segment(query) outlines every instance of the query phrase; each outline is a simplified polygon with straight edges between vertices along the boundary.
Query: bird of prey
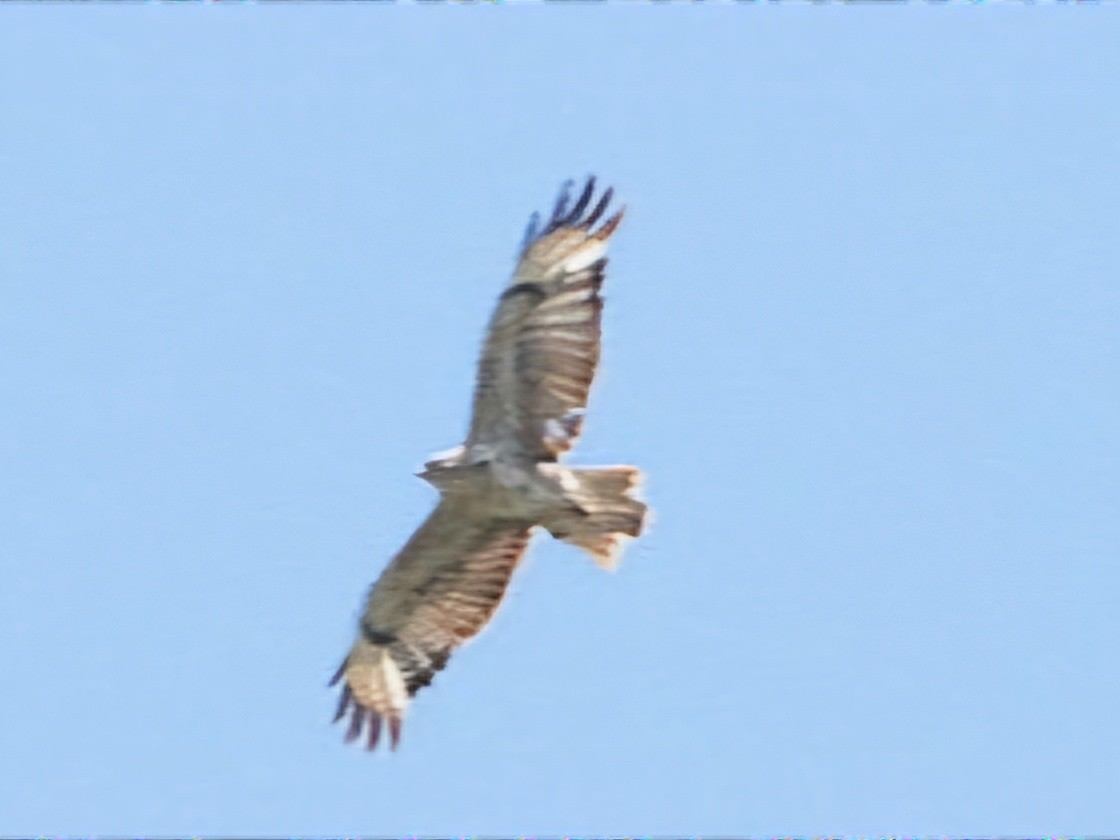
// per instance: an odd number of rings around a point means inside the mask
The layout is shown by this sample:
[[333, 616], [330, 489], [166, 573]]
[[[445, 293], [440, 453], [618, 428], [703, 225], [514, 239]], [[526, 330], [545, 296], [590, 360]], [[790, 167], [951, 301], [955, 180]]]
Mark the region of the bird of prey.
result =
[[608, 241], [623, 217], [622, 209], [602, 221], [613, 196], [610, 188], [597, 197], [593, 176], [572, 204], [571, 182], [567, 182], [543, 227], [536, 213], [529, 223], [514, 273], [490, 320], [480, 358], [469, 431], [464, 445], [432, 458], [419, 475], [439, 490], [439, 504], [380, 575], [369, 592], [354, 644], [330, 684], [342, 683], [336, 722], [349, 715], [346, 742], [364, 737], [369, 750], [375, 749], [385, 723], [394, 750], [411, 696], [429, 683], [459, 645], [476, 635], [494, 614], [537, 526], [584, 550], [599, 567], [615, 569], [624, 540], [640, 535], [648, 507], [634, 495], [642, 473], [630, 466], [583, 468], [562, 466], [558, 460], [576, 441], [600, 353], [601, 295]]

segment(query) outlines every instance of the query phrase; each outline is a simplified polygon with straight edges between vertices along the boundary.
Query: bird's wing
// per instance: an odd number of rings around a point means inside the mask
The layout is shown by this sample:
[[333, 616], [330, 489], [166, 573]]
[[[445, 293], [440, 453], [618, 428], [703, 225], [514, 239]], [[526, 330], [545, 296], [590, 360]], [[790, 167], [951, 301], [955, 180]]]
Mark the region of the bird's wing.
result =
[[596, 228], [611, 200], [610, 188], [591, 207], [596, 185], [592, 177], [574, 204], [570, 206], [570, 183], [566, 185], [547, 223], [538, 231], [536, 216], [530, 223], [516, 270], [491, 319], [480, 362], [467, 448], [512, 446], [538, 460], [552, 460], [570, 448], [579, 434], [583, 411], [599, 360], [602, 301], [600, 290], [604, 277], [607, 242], [623, 217], [621, 209]]
[[471, 516], [470, 499], [446, 496], [381, 575], [369, 593], [357, 640], [332, 682], [344, 680], [336, 721], [351, 711], [347, 741], [357, 739], [368, 722], [367, 748], [376, 747], [383, 721], [388, 725], [393, 749], [399, 741], [401, 722], [410, 698], [443, 668], [454, 649], [480, 631], [494, 613], [527, 546], [531, 523]]

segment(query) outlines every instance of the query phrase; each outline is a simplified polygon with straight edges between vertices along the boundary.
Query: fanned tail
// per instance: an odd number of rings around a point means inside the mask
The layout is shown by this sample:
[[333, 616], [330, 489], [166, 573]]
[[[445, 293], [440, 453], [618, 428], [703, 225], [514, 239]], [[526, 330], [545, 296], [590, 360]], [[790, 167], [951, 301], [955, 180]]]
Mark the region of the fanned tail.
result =
[[597, 565], [608, 570], [616, 570], [625, 541], [641, 533], [648, 511], [647, 505], [633, 496], [642, 476], [641, 471], [631, 465], [596, 468], [571, 468], [553, 467], [561, 473], [561, 480], [571, 506], [543, 523], [554, 536], [586, 551]]

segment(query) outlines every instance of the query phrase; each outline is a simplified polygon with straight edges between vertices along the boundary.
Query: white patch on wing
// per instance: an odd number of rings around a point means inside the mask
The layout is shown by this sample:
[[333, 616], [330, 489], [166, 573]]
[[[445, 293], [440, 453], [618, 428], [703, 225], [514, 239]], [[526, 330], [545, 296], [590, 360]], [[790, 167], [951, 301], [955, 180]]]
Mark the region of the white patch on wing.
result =
[[569, 273], [575, 273], [587, 267], [604, 255], [607, 250], [607, 241], [592, 239], [565, 258], [561, 264], [562, 270]]
[[403, 714], [408, 704], [408, 696], [402, 673], [387, 651], [381, 662], [381, 677], [386, 699], [386, 705], [398, 716]]
[[569, 440], [572, 436], [569, 430], [564, 426], [562, 422], [554, 418], [547, 418], [544, 423], [543, 433], [546, 440], [557, 444], [561, 444]]
[[559, 482], [563, 490], [569, 493], [575, 493], [579, 491], [580, 487], [579, 481], [571, 471], [567, 469], [562, 469], [558, 471]]
[[462, 444], [448, 449], [434, 453], [428, 458], [429, 462], [442, 462], [456, 460], [464, 453], [465, 448]]
[[[434, 470], [457, 467], [463, 463], [464, 456], [466, 451], [464, 446], [461, 445], [453, 448], [432, 454], [424, 465], [426, 470]], [[417, 474], [423, 476], [423, 474]]]

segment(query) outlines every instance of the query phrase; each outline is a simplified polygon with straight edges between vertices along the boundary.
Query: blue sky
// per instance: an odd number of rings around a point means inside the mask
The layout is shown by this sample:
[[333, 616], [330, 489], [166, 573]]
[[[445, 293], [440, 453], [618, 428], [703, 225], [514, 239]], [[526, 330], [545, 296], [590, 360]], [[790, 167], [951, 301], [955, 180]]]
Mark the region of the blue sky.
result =
[[[0, 656], [5, 671], [0, 828], [5, 834], [434, 834], [1113, 833], [1120, 828], [1120, 612], [1120, 287], [1116, 279], [1120, 173], [1120, 10], [1103, 6], [658, 6], [603, 6], [4, 6], [0, 18]], [[640, 464], [657, 521], [612, 577], [569, 548], [539, 537], [495, 622], [416, 698], [397, 754], [344, 748], [326, 682], [349, 644], [366, 587], [433, 505], [434, 492], [412, 475], [428, 454], [462, 440], [479, 338], [531, 210], [548, 206], [561, 180], [596, 172], [630, 209], [612, 247], [602, 369], [575, 462]]]

